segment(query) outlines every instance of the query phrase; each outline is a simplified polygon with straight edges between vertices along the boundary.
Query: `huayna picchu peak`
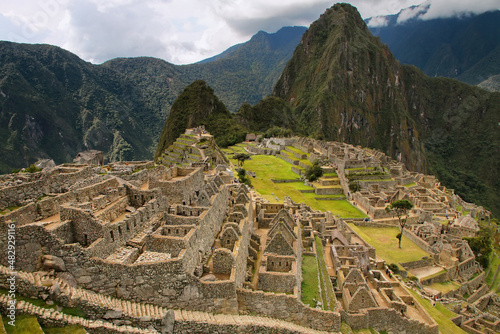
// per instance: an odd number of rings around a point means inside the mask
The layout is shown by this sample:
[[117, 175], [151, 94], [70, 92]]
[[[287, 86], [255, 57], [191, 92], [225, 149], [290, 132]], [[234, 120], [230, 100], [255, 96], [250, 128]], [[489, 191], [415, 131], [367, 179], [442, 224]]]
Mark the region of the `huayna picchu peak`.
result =
[[500, 214], [500, 209], [497, 203], [499, 199], [500, 143], [500, 93], [490, 93], [478, 88], [447, 78], [429, 78], [414, 66], [401, 65], [394, 57], [386, 45], [371, 34], [355, 8], [347, 4], [337, 4], [325, 12], [306, 32], [275, 87], [273, 94], [289, 103], [293, 107], [292, 116], [296, 121], [295, 129], [299, 134], [377, 148], [402, 161], [412, 170], [433, 172], [447, 185], [454, 188], [468, 200], [480, 202]]

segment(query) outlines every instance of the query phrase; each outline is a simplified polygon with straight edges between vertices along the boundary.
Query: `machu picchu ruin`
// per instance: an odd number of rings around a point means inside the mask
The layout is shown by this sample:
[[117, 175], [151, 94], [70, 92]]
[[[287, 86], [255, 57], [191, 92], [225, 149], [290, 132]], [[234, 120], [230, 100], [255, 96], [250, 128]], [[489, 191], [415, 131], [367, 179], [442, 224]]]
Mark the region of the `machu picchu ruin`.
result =
[[[464, 201], [432, 176], [408, 171], [403, 164], [378, 151], [342, 143], [300, 138], [264, 138], [221, 150], [203, 127], [188, 130], [160, 155], [157, 161], [125, 161], [103, 164], [98, 152], [81, 153], [75, 162], [55, 166], [51, 164], [37, 172], [9, 174], [0, 177], [0, 237], [5, 241], [13, 230], [16, 237], [15, 268], [11, 267], [7, 258], [0, 258], [1, 289], [9, 290], [9, 277], [15, 277], [17, 293], [25, 298], [14, 305], [16, 313], [35, 317], [42, 326], [79, 326], [89, 333], [234, 333], [339, 333], [347, 327], [353, 330], [372, 328], [376, 331], [416, 333], [439, 333], [439, 326], [421, 301], [453, 305], [453, 323], [471, 333], [499, 331], [500, 301], [485, 282], [485, 272], [464, 237], [476, 237], [480, 231], [479, 224], [489, 221], [490, 213], [483, 208]], [[250, 163], [257, 157], [282, 160], [291, 173], [285, 178], [275, 177], [272, 184], [294, 186], [318, 202], [347, 203], [361, 216], [354, 218], [311, 207], [288, 194], [281, 199], [276, 195], [261, 195], [259, 190], [239, 181], [237, 162], [232, 156], [236, 151], [248, 154], [250, 158], [244, 167], [251, 171]], [[363, 228], [397, 229], [399, 219], [385, 209], [392, 202], [403, 198], [414, 204], [403, 232], [405, 243], [409, 240], [426, 256], [407, 262], [390, 263], [379, 255], [380, 249], [366, 241], [362, 235]], [[305, 180], [304, 173], [314, 163], [320, 163], [323, 175], [314, 181]], [[0, 300], [1, 314], [8, 315], [9, 297], [2, 293]], [[444, 292], [435, 289], [434, 283], [450, 282], [457, 288]], [[256, 182], [261, 176], [257, 170], [250, 178]], [[68, 308], [81, 310], [77, 315], [65, 312]], [[312, 296], [309, 288], [311, 273], [314, 279]], [[396, 237], [387, 242], [396, 244]]]

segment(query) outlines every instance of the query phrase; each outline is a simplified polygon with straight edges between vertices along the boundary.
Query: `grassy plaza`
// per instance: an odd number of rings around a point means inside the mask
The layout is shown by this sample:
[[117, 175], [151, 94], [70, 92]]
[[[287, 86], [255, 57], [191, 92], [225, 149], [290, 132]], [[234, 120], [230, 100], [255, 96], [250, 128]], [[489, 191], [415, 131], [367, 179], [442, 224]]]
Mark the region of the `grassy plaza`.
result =
[[[300, 190], [314, 190], [300, 181], [299, 175], [292, 172], [290, 164], [283, 160], [274, 156], [266, 155], [252, 155], [250, 160], [245, 161], [243, 168], [256, 174], [256, 178], [251, 178], [252, 185], [257, 192], [263, 197], [271, 202], [283, 202], [285, 196], [289, 196], [296, 202], [305, 204], [317, 210], [330, 211], [335, 215], [339, 215], [344, 218], [365, 218], [365, 214], [353, 206], [347, 200], [318, 200], [315, 198], [343, 198], [343, 195], [317, 195], [314, 193], [304, 193]], [[297, 180], [297, 182], [285, 183], [273, 183], [271, 179], [280, 180]], [[233, 159], [233, 164], [238, 164]]]
[[351, 228], [363, 238], [367, 242], [376, 249], [377, 255], [385, 260], [388, 264], [395, 263], [402, 263], [420, 260], [425, 257], [430, 255], [405, 236], [403, 236], [401, 244], [401, 249], [398, 248], [398, 241], [396, 236], [399, 232], [398, 227], [365, 227], [357, 226], [353, 224], [349, 224]]

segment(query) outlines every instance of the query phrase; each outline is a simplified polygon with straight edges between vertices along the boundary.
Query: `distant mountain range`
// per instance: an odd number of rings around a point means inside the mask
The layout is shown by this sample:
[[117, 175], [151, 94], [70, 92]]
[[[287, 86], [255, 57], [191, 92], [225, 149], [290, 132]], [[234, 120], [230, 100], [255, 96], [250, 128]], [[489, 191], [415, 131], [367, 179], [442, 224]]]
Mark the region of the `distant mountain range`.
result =
[[464, 15], [457, 17], [432, 19], [426, 20], [420, 18], [428, 11], [424, 4], [413, 8], [413, 12], [419, 12], [419, 14], [407, 20], [403, 21], [405, 10], [395, 15], [382, 16], [365, 20], [373, 34], [380, 37], [382, 42], [387, 44], [394, 55], [401, 63], [415, 65], [430, 77], [439, 76], [453, 78], [472, 85], [478, 85], [486, 89], [500, 91], [500, 10], [487, 12], [479, 15]]
[[197, 64], [179, 66], [154, 58], [117, 58], [100, 65], [94, 65], [84, 61], [68, 51], [49, 45], [36, 45], [0, 42], [0, 173], [7, 173], [13, 169], [27, 166], [40, 158], [52, 158], [58, 163], [71, 161], [80, 150], [95, 149], [104, 151], [108, 160], [152, 159], [159, 137], [173, 101], [184, 88], [196, 80], [203, 79], [211, 86], [229, 110], [235, 111], [244, 103], [254, 104], [270, 93], [306, 28], [302, 27], [286, 27], [273, 34], [260, 31], [247, 42], [234, 47], [218, 56]]

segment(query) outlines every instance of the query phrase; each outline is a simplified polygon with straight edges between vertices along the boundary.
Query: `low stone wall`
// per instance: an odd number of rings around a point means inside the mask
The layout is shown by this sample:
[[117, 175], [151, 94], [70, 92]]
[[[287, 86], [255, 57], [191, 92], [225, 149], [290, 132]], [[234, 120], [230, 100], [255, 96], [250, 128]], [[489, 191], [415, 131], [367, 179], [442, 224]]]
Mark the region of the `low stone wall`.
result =
[[480, 288], [475, 291], [467, 300], [468, 303], [473, 303], [483, 296], [489, 293], [489, 288], [487, 284], [483, 284]]
[[431, 266], [435, 263], [434, 262], [432, 258], [423, 258], [423, 259], [416, 261], [409, 262], [403, 263], [399, 263], [407, 270]]
[[240, 312], [267, 316], [292, 322], [304, 326], [319, 330], [338, 332], [340, 331], [340, 317], [339, 313], [314, 309], [304, 305], [296, 296], [290, 295], [269, 293], [239, 289], [238, 288], [237, 293], [239, 308]]
[[445, 271], [440, 274], [429, 278], [424, 278], [420, 280], [421, 284], [426, 285], [430, 285], [434, 283], [441, 283], [449, 280], [449, 276], [447, 271]]
[[299, 164], [299, 160], [294, 160], [289, 157], [285, 154], [281, 153], [283, 154], [277, 155], [278, 158], [280, 158], [285, 161], [292, 165], [294, 165], [298, 166]]
[[270, 180], [274, 183], [296, 183], [303, 182], [299, 179], [272, 179]]
[[342, 321], [345, 321], [353, 329], [373, 328], [378, 331], [388, 331], [396, 333], [417, 334], [438, 334], [439, 330], [438, 325], [432, 320], [433, 325], [429, 325], [418, 321], [401, 316], [401, 314], [393, 309], [383, 308], [368, 308], [357, 314], [351, 314], [341, 311]]
[[412, 241], [418, 246], [428, 253], [432, 255], [436, 253], [434, 251], [429, 245], [429, 244], [419, 237], [412, 232], [408, 229], [404, 229], [403, 231], [403, 235], [410, 239]]
[[338, 195], [343, 194], [343, 188], [341, 187], [332, 187], [328, 188], [316, 188], [315, 191], [316, 195]]

